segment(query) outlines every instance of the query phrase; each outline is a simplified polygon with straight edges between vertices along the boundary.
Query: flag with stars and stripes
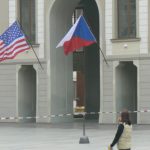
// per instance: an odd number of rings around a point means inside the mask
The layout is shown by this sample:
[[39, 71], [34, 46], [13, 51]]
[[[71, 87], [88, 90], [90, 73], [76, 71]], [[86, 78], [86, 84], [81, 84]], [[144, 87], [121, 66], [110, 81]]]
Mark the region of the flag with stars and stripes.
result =
[[3, 61], [7, 59], [11, 59], [15, 58], [16, 55], [26, 50], [30, 49], [30, 47], [27, 42], [26, 39], [26, 38], [20, 27], [20, 26], [16, 20], [1, 36], [0, 34], [0, 61]]

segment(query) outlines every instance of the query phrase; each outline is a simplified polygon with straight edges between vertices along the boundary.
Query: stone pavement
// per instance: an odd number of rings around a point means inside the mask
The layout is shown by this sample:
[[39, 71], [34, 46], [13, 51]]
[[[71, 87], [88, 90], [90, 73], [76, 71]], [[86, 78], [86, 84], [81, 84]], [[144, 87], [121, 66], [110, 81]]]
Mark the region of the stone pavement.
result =
[[[90, 142], [90, 144], [79, 144], [79, 140], [83, 133], [82, 132], [82, 122], [76, 122], [72, 123], [68, 123], [46, 124], [32, 124], [10, 123], [0, 123], [0, 150], [107, 150], [107, 147], [110, 142], [111, 144], [112, 138], [113, 138], [117, 128], [117, 125], [101, 125], [95, 122], [87, 122], [86, 125], [86, 134], [89, 138]], [[149, 150], [150, 148], [150, 125], [134, 125], [133, 129], [133, 146], [132, 150]], [[116, 147], [113, 149], [116, 150]]]

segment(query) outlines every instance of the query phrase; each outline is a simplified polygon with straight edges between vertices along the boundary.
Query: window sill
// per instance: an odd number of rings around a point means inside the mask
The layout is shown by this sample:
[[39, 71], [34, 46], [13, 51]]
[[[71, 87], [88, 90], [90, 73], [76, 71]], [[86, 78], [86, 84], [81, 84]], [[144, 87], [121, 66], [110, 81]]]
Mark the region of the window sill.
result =
[[113, 43], [122, 42], [136, 42], [141, 40], [141, 38], [129, 38], [125, 39], [111, 39], [112, 44]]
[[40, 44], [31, 44], [33, 48], [39, 48]]

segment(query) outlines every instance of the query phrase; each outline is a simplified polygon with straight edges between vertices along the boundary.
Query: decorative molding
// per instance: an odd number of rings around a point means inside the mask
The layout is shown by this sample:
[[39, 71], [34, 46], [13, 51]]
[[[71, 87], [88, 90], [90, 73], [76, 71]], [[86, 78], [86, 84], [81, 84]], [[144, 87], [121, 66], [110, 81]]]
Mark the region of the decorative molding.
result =
[[136, 42], [141, 40], [141, 38], [133, 38], [129, 39], [110, 39], [112, 43], [116, 43], [119, 42], [117, 43], [122, 42]]

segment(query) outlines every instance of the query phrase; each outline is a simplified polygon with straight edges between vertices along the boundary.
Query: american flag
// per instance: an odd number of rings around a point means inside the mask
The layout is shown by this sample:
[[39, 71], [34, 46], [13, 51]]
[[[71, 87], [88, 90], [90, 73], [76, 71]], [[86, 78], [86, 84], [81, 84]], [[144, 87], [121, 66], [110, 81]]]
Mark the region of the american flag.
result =
[[16, 20], [1, 36], [0, 34], [0, 61], [2, 61], [8, 59], [12, 59], [18, 54], [26, 50], [30, 49], [30, 47], [26, 41], [26, 38], [20, 27], [20, 26]]

